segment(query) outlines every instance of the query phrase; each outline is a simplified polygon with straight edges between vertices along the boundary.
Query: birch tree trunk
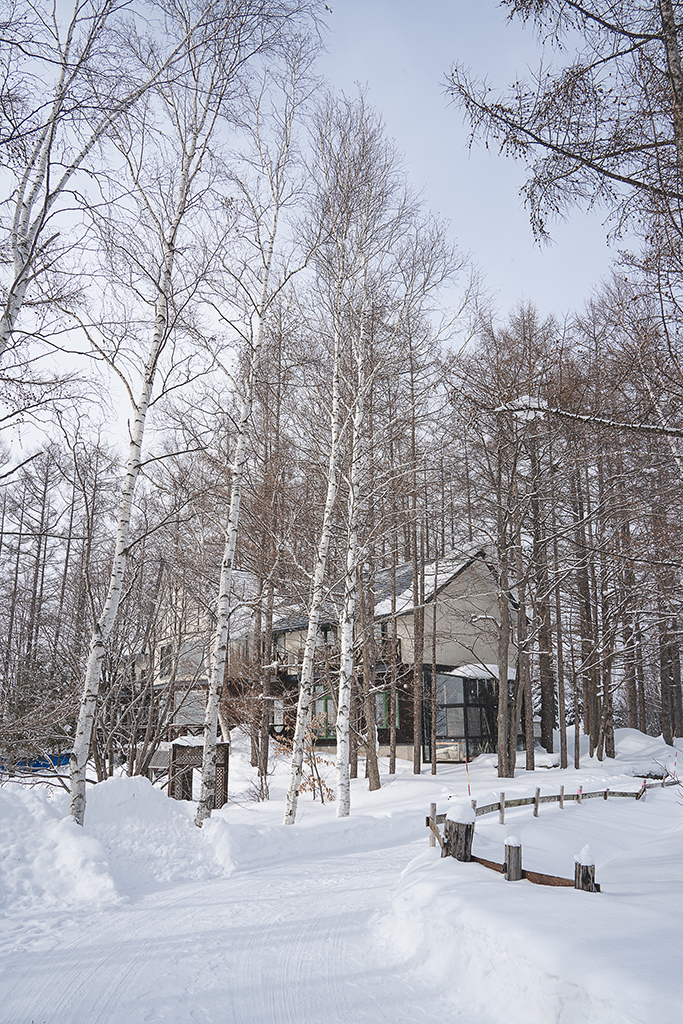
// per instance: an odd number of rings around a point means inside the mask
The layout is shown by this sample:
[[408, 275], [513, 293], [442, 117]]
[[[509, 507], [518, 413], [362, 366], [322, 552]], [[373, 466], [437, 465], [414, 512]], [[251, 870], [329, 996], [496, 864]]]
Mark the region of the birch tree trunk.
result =
[[337, 749], [336, 764], [336, 817], [347, 817], [350, 812], [349, 749], [350, 707], [354, 668], [354, 633], [358, 588], [358, 521], [360, 501], [361, 451], [361, 429], [364, 413], [364, 365], [365, 361], [364, 342], [364, 326], [365, 302], [360, 311], [361, 320], [355, 350], [356, 374], [356, 391], [350, 442], [350, 469], [348, 483], [346, 569], [344, 579], [344, 598], [340, 624], [340, 663], [338, 709], [336, 724]]
[[438, 549], [435, 553], [432, 609], [432, 635], [431, 696], [430, 742], [431, 754], [431, 775], [437, 775], [437, 751], [436, 746], [437, 724], [437, 603], [439, 557], [438, 559]]
[[[70, 813], [79, 825], [84, 822], [86, 772], [105, 648], [118, 612], [130, 544], [132, 507], [141, 464], [144, 432], [160, 358], [172, 331], [176, 312], [171, 305], [181, 226], [204, 195], [199, 176], [222, 113], [228, 90], [232, 87], [239, 56], [246, 40], [233, 38], [233, 20], [228, 16], [193, 34], [194, 29], [182, 10], [175, 10], [176, 20], [169, 15], [169, 24], [174, 24], [181, 41], [175, 52], [182, 55], [182, 63], [172, 81], [163, 83], [155, 94], [174, 131], [178, 156], [177, 183], [172, 191], [173, 205], [165, 200], [157, 205], [160, 180], [152, 169], [151, 185], [143, 176], [147, 161], [141, 159], [134, 144], [150, 146], [150, 140], [133, 131], [126, 137], [120, 134], [115, 137], [132, 181], [132, 192], [155, 230], [159, 249], [159, 276], [154, 282], [156, 315], [138, 397], [134, 402], [132, 387], [125, 382], [136, 412], [130, 428], [129, 452], [118, 511], [114, 552], [105, 602], [99, 617], [92, 606], [93, 627], [71, 760], [71, 786]], [[97, 351], [122, 378], [116, 357], [108, 357], [101, 347]], [[152, 80], [160, 73], [154, 70]]]
[[375, 679], [376, 653], [374, 633], [374, 570], [371, 565], [367, 589], [363, 589], [361, 596], [362, 619], [361, 624], [364, 639], [363, 646], [363, 662], [362, 685], [366, 742], [366, 774], [371, 792], [381, 789], [381, 783], [377, 753], [377, 732], [374, 695]]
[[340, 620], [340, 662], [338, 708], [336, 723], [337, 753], [336, 758], [336, 817], [347, 817], [350, 811], [349, 741], [351, 691], [354, 671], [354, 631], [358, 581], [358, 534], [357, 523], [358, 507], [357, 500], [358, 476], [357, 455], [359, 412], [357, 404], [354, 416], [352, 433], [351, 456], [352, 463], [349, 481], [348, 508], [348, 535], [343, 605]]
[[[231, 600], [230, 595], [242, 495], [242, 488], [248, 453], [247, 447], [249, 422], [253, 402], [254, 384], [257, 371], [262, 336], [263, 320], [259, 310], [254, 316], [256, 322], [247, 389], [241, 404], [240, 414], [237, 426], [237, 440], [231, 476], [231, 497], [225, 543], [221, 567], [216, 614], [216, 626], [210, 659], [207, 704], [205, 713], [201, 792], [194, 824], [200, 827], [210, 815], [214, 805], [219, 707], [225, 670]], [[264, 274], [263, 290], [261, 298], [263, 304], [267, 291], [270, 262], [267, 262]]]
[[141, 391], [136, 405], [125, 476], [118, 509], [115, 547], [107, 594], [102, 613], [94, 621], [73, 747], [70, 760], [70, 814], [78, 824], [83, 825], [85, 813], [86, 770], [89, 754], [105, 646], [117, 616], [129, 550], [131, 515], [136, 484], [140, 472], [145, 425], [159, 359], [168, 335], [168, 308], [175, 254], [174, 241], [188, 199], [189, 163], [186, 159], [179, 187], [174, 226], [166, 242], [162, 276], [159, 282], [157, 313], [153, 335], [145, 367]]
[[328, 463], [327, 490], [312, 586], [307, 635], [301, 672], [295, 729], [292, 750], [292, 767], [283, 824], [291, 826], [295, 823], [302, 776], [305, 733], [309, 720], [313, 689], [314, 655], [318, 637], [318, 627], [324, 592], [325, 577], [332, 527], [332, 520], [338, 485], [338, 450], [340, 434], [339, 394], [340, 362], [340, 348], [339, 335], [335, 332], [334, 343], [334, 359], [330, 421], [330, 451]]
[[221, 569], [216, 610], [216, 624], [209, 665], [207, 705], [205, 713], [201, 792], [195, 820], [199, 828], [210, 815], [214, 805], [217, 732], [226, 660], [231, 599], [231, 582], [235, 559], [243, 485], [249, 452], [249, 431], [266, 316], [278, 288], [271, 289], [271, 277], [281, 211], [285, 202], [291, 201], [292, 189], [288, 177], [293, 144], [292, 129], [299, 112], [301, 82], [311, 58], [311, 48], [299, 45], [291, 51], [287, 65], [289, 72], [287, 94], [284, 98], [284, 115], [281, 121], [279, 138], [272, 156], [261, 135], [263, 113], [260, 106], [261, 93], [257, 95], [254, 105], [253, 143], [261, 163], [260, 171], [266, 178], [272, 214], [268, 227], [264, 229], [258, 205], [248, 194], [248, 185], [238, 182], [253, 212], [256, 243], [261, 259], [259, 293], [251, 317], [249, 373], [237, 424], [237, 436], [231, 476], [230, 505]]

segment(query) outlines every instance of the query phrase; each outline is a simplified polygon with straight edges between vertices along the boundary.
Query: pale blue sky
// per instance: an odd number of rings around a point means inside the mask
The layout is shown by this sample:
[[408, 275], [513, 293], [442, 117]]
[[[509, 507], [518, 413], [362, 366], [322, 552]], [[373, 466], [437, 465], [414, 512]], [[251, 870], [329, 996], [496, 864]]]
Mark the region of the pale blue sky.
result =
[[320, 70], [335, 89], [353, 93], [357, 82], [367, 86], [368, 101], [383, 114], [389, 135], [404, 154], [412, 183], [423, 191], [429, 207], [450, 221], [453, 237], [463, 249], [471, 252], [486, 276], [487, 288], [496, 295], [502, 312], [523, 298], [535, 302], [541, 312], [562, 315], [581, 306], [599, 279], [608, 274], [613, 252], [605, 245], [604, 210], [588, 216], [577, 208], [567, 222], [551, 226], [554, 244], [541, 249], [535, 244], [519, 192], [525, 178], [524, 165], [477, 146], [468, 152], [468, 133], [459, 110], [450, 105], [442, 83], [453, 61], [462, 62], [501, 89], [538, 62], [541, 51], [531, 28], [507, 22], [506, 11], [494, 0], [326, 0], [333, 13], [328, 14], [327, 52], [320, 61]]

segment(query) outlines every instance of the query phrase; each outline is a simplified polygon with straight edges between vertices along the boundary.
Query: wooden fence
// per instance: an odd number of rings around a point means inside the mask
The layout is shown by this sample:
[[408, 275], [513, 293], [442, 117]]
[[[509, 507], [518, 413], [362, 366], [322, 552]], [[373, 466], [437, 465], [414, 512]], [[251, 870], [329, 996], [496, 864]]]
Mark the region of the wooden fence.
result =
[[[574, 793], [566, 793], [563, 785], [558, 794], [540, 796], [540, 788], [536, 788], [534, 796], [506, 800], [504, 791], [500, 793], [499, 801], [478, 807], [475, 798], [470, 801], [476, 817], [498, 811], [500, 824], [505, 824], [505, 809], [533, 805], [533, 815], [538, 817], [540, 804], [558, 802], [563, 809], [565, 801], [574, 801], [581, 804], [583, 800], [601, 798], [605, 800], [611, 797], [641, 799], [649, 789], [681, 785], [680, 779], [672, 779], [650, 782], [646, 778], [638, 791], [624, 791], [607, 789], [585, 793], [581, 787]], [[430, 830], [429, 842], [432, 848], [439, 842], [443, 856], [453, 855], [460, 859], [471, 861], [508, 876], [507, 865], [477, 857], [469, 853], [464, 858], [452, 852], [448, 839], [442, 836], [438, 826], [447, 822], [447, 814], [436, 814], [436, 804], [432, 803], [425, 824]], [[581, 884], [581, 872], [577, 869], [584, 866], [578, 864], [574, 879], [568, 879], [557, 876], [522, 870], [514, 878], [522, 877], [535, 884], [581, 888], [599, 892], [601, 887], [594, 882], [594, 866], [585, 884]], [[471, 848], [471, 835], [468, 842]], [[473, 829], [473, 825], [467, 827]]]

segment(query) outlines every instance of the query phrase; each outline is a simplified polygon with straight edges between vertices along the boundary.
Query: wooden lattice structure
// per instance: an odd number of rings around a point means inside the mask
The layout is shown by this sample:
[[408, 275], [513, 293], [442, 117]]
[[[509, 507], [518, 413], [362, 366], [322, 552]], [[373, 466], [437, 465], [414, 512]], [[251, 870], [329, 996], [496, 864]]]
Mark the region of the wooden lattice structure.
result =
[[[203, 746], [192, 746], [179, 742], [173, 742], [168, 751], [158, 751], [152, 760], [149, 774], [152, 781], [162, 772], [168, 772], [168, 796], [178, 800], [192, 800], [193, 769], [202, 767]], [[215, 801], [215, 809], [222, 807], [228, 800], [229, 742], [217, 742]]]

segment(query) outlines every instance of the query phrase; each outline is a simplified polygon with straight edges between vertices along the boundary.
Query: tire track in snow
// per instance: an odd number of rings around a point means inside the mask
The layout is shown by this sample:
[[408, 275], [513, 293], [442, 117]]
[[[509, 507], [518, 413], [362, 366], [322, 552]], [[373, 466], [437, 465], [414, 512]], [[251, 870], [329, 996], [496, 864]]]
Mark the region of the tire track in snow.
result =
[[430, 1011], [426, 994], [413, 989], [404, 964], [387, 964], [373, 941], [372, 915], [388, 906], [398, 874], [415, 853], [415, 847], [407, 846], [287, 863], [156, 892], [131, 905], [108, 909], [82, 919], [78, 933], [71, 929], [48, 951], [38, 944], [5, 958], [5, 969], [0, 979], [0, 1019], [4, 1024], [216, 1024], [413, 1024], [441, 1019]]

